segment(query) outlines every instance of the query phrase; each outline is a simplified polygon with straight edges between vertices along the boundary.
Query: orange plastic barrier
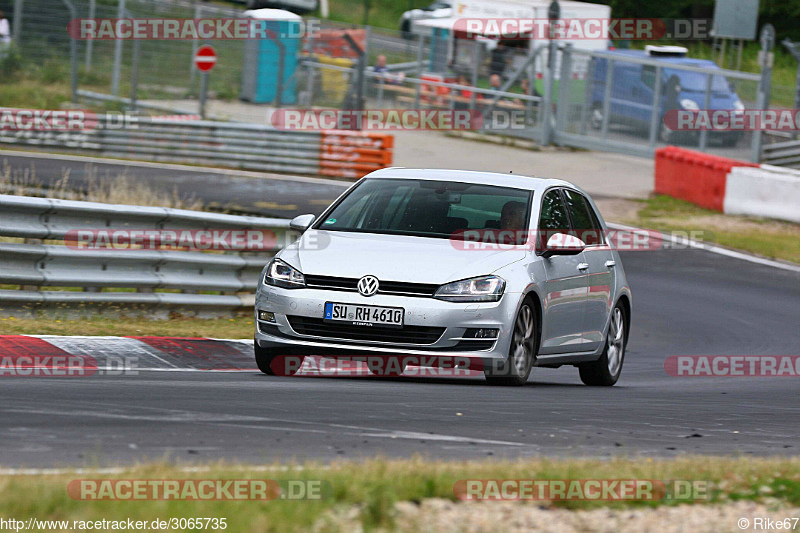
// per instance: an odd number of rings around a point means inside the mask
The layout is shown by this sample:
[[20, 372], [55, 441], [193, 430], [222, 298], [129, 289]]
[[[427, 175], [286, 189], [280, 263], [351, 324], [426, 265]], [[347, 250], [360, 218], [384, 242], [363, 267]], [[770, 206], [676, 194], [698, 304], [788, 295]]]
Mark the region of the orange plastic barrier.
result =
[[362, 29], [347, 29], [343, 30], [325, 29], [319, 31], [314, 37], [312, 44], [312, 53], [337, 58], [349, 58], [354, 59], [358, 57], [358, 53], [353, 48], [344, 36], [348, 34], [363, 51], [366, 45], [366, 30]]
[[722, 212], [725, 195], [726, 177], [732, 167], [739, 166], [757, 167], [758, 164], [708, 154], [673, 146], [668, 146], [655, 151], [655, 192], [686, 200], [704, 208]]
[[394, 135], [385, 133], [331, 130], [322, 133], [319, 158], [320, 175], [353, 178], [360, 178], [372, 171], [392, 165]]

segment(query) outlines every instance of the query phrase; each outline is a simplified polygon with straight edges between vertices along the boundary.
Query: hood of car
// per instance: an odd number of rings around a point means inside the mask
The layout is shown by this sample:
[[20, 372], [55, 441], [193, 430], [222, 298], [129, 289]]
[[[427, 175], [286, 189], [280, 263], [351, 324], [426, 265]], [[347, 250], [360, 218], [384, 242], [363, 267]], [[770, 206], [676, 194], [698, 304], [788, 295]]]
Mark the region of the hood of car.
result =
[[437, 284], [489, 274], [509, 264], [523, 259], [528, 251], [521, 247], [508, 247], [504, 249], [466, 249], [464, 241], [399, 235], [387, 235], [316, 230], [310, 229], [300, 239], [280, 252], [279, 257], [305, 274], [311, 274], [340, 277], [357, 278], [367, 275], [374, 275], [380, 280]]

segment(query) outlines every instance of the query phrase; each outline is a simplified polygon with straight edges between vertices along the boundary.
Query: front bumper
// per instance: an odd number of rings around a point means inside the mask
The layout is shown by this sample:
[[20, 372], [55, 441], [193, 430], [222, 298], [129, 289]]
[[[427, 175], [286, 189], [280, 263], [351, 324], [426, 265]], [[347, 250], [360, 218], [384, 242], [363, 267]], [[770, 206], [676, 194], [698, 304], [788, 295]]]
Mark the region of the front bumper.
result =
[[[479, 358], [485, 361], [506, 359], [509, 350], [511, 331], [520, 294], [505, 293], [499, 302], [481, 303], [455, 303], [424, 297], [385, 295], [366, 297], [354, 292], [312, 288], [288, 289], [261, 284], [256, 295], [255, 317], [256, 327], [255, 338], [259, 345], [266, 348], [286, 349], [288, 353], [306, 353], [318, 355], [350, 353], [354, 354], [375, 353], [387, 355], [434, 355]], [[402, 341], [357, 340], [346, 333], [354, 327], [370, 328], [367, 326], [345, 326], [338, 331], [328, 322], [325, 335], [303, 334], [297, 331], [298, 317], [320, 320], [323, 316], [325, 302], [331, 302], [390, 307], [401, 307], [405, 310], [404, 325], [444, 329], [435, 341], [404, 335]], [[498, 330], [496, 341], [487, 343], [486, 339], [464, 340], [467, 328], [489, 328]], [[258, 320], [259, 310], [275, 313], [275, 324]]]

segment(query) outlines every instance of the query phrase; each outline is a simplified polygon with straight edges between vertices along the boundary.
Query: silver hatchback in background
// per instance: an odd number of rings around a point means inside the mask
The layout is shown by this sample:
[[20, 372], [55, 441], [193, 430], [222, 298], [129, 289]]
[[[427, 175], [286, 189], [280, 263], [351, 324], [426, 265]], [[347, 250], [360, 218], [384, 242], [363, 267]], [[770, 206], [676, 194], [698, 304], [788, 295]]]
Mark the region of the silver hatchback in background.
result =
[[296, 242], [279, 252], [264, 270], [256, 297], [255, 358], [261, 371], [275, 375], [274, 360], [284, 354], [375, 353], [394, 356], [415, 355], [448, 355], [480, 363], [489, 383], [519, 386], [527, 381], [532, 367], [577, 366], [584, 384], [610, 386], [617, 382], [623, 365], [631, 315], [631, 295], [618, 253], [606, 241], [606, 226], [592, 200], [581, 189], [565, 181], [503, 174], [454, 170], [393, 168], [376, 171], [360, 179], [318, 218], [304, 214], [291, 221], [294, 228], [305, 232]]

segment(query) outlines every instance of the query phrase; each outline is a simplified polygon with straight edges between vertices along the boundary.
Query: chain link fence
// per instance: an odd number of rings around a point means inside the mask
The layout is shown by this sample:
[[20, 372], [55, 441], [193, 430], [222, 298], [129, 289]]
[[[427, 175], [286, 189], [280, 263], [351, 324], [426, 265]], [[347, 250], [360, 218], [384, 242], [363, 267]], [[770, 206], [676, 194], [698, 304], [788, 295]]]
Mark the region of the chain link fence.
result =
[[[663, 144], [676, 144], [742, 159], [759, 158], [762, 135], [748, 132], [675, 132], [665, 128], [665, 114], [681, 105], [674, 99], [676, 77], [683, 89], [696, 95], [694, 103], [698, 109], [717, 109], [736, 104], [747, 110], [767, 107], [770, 98], [759, 104], [759, 94], [764, 93], [758, 74], [680, 65], [666, 66], [653, 59], [630, 55], [565, 48], [555, 56], [552, 80], [548, 68], [547, 45], [508, 47], [500, 69], [489, 43], [477, 40], [443, 39], [441, 35], [404, 35], [396, 31], [305, 18], [306, 34], [299, 40], [285, 74], [291, 96], [281, 103], [295, 108], [457, 110], [479, 111], [483, 117], [481, 129], [542, 142], [647, 156]], [[201, 78], [193, 64], [193, 54], [206, 40], [77, 40], [81, 90], [164, 104], [164, 109], [192, 108], [195, 113]], [[118, 0], [25, 0], [22, 4], [22, 25], [17, 45], [28, 66], [45, 70], [54, 81], [69, 78], [70, 39], [65, 27], [71, 16], [66, 3], [72, 2], [79, 18], [231, 18], [243, 16], [245, 10], [182, 0], [125, 0], [123, 11]], [[209, 100], [237, 105], [244, 94], [243, 83], [254, 67], [246, 40], [207, 40], [216, 49], [217, 64], [208, 77]], [[266, 114], [243, 107], [244, 120], [261, 122]], [[0, 8], [13, 13], [12, 0], [0, 0]], [[779, 96], [786, 88], [774, 87]], [[265, 102], [264, 111], [276, 102]]]
[[749, 159], [754, 151], [754, 133], [737, 131], [681, 131], [676, 129], [673, 118], [678, 110], [690, 111], [720, 109], [743, 113], [745, 109], [760, 109], [758, 101], [760, 75], [720, 69], [710, 63], [696, 62], [696, 66], [644, 57], [638, 54], [589, 52], [575, 50], [565, 53], [561, 62], [556, 94], [557, 102], [555, 133], [556, 142], [582, 144], [587, 147], [618, 143], [630, 151], [648, 154], [658, 147], [670, 144], [740, 159]]

